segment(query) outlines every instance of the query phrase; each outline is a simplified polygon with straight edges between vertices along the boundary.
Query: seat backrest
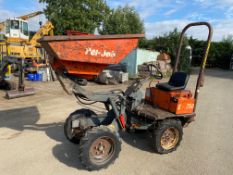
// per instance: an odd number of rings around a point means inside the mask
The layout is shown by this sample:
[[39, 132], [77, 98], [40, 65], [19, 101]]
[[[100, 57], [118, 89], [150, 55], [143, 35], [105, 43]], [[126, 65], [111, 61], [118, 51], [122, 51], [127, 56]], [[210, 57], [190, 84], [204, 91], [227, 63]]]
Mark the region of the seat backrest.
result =
[[167, 83], [170, 85], [176, 87], [183, 87], [185, 88], [187, 84], [189, 79], [189, 75], [187, 73], [183, 72], [174, 72], [170, 78], [169, 82]]

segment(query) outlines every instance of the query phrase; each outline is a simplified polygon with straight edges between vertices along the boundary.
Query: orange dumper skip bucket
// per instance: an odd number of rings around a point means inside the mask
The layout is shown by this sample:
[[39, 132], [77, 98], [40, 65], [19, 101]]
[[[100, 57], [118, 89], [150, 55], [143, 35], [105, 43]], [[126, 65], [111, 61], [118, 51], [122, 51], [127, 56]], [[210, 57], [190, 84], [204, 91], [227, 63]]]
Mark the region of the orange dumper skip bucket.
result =
[[98, 35], [100, 36], [92, 35], [70, 36], [46, 36], [39, 40], [41, 44], [45, 49], [49, 55], [50, 64], [56, 72], [65, 73], [79, 77], [79, 78], [92, 79], [99, 75], [108, 65], [113, 64], [117, 64], [123, 60], [133, 49], [137, 47], [138, 39], [144, 37], [144, 34], [129, 34], [125, 35]]

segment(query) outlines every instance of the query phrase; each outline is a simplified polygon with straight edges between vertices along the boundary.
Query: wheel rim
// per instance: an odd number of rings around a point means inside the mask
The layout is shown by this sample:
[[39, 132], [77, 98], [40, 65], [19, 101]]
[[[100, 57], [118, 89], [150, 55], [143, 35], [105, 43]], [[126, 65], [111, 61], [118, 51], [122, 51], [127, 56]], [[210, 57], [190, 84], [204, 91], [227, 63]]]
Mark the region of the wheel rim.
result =
[[174, 148], [177, 144], [179, 140], [179, 133], [178, 129], [171, 127], [173, 128], [167, 128], [163, 133], [161, 139], [161, 145], [163, 149], [168, 150]]
[[115, 147], [114, 142], [111, 138], [107, 137], [103, 137], [96, 139], [92, 144], [89, 152], [90, 158], [93, 163], [101, 165], [101, 164], [105, 164], [107, 162], [111, 159], [115, 152]]

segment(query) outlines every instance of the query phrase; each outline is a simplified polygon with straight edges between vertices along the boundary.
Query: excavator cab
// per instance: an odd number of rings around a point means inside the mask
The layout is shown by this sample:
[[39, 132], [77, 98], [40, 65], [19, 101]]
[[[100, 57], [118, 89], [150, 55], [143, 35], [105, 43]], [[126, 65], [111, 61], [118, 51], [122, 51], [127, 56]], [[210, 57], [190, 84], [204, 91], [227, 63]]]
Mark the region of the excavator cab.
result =
[[17, 43], [18, 42], [29, 41], [29, 29], [27, 20], [28, 20], [36, 16], [43, 14], [43, 12], [39, 11], [37, 11], [29, 14], [17, 17], [8, 19], [6, 21], [2, 22], [0, 22], [0, 32], [4, 34], [7, 39], [7, 42], [13, 42]]
[[29, 33], [28, 22], [24, 20], [16, 18], [14, 18], [6, 20], [5, 29], [5, 36], [8, 38], [15, 38], [23, 40], [28, 40], [29, 38]]

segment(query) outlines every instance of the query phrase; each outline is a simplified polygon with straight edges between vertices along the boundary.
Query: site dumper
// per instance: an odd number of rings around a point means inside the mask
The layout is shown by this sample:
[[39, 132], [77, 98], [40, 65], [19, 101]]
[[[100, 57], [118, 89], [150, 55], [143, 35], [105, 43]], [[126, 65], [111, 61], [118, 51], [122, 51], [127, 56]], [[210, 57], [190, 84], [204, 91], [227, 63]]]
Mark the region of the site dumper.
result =
[[[106, 110], [106, 114], [98, 115], [93, 111], [89, 109], [80, 109], [73, 112], [66, 120], [64, 127], [64, 133], [68, 140], [79, 145], [80, 150], [79, 155], [82, 164], [89, 170], [96, 170], [105, 168], [117, 158], [121, 149], [121, 132], [126, 131], [132, 132], [139, 130], [148, 130], [152, 135], [152, 140], [154, 149], [157, 153], [164, 154], [174, 151], [179, 145], [182, 139], [183, 129], [185, 127], [194, 120], [197, 101], [206, 62], [210, 46], [212, 35], [212, 29], [211, 24], [204, 22], [190, 24], [185, 27], [181, 34], [179, 47], [173, 73], [169, 81], [165, 83], [158, 83], [155, 87], [147, 87], [145, 96], [140, 90], [144, 82], [148, 82], [152, 78], [161, 79], [163, 76], [158, 66], [154, 65], [148, 64], [148, 70], [150, 76], [135, 80], [125, 91], [118, 89], [107, 92], [90, 92], [75, 84], [72, 91], [79, 101], [86, 100], [85, 104], [92, 104], [96, 102], [104, 103]], [[104, 68], [110, 64], [117, 64], [133, 49], [137, 46], [138, 38], [144, 35], [113, 35], [111, 36], [63, 36], [45, 37], [39, 41], [50, 55], [50, 62], [53, 68], [59, 77], [69, 77], [70, 73], [85, 78], [92, 78], [98, 75]], [[193, 26], [208, 26], [209, 34], [194, 94], [186, 88], [189, 78], [187, 73], [178, 71], [181, 49], [186, 30]], [[65, 86], [61, 80], [62, 85]]]

